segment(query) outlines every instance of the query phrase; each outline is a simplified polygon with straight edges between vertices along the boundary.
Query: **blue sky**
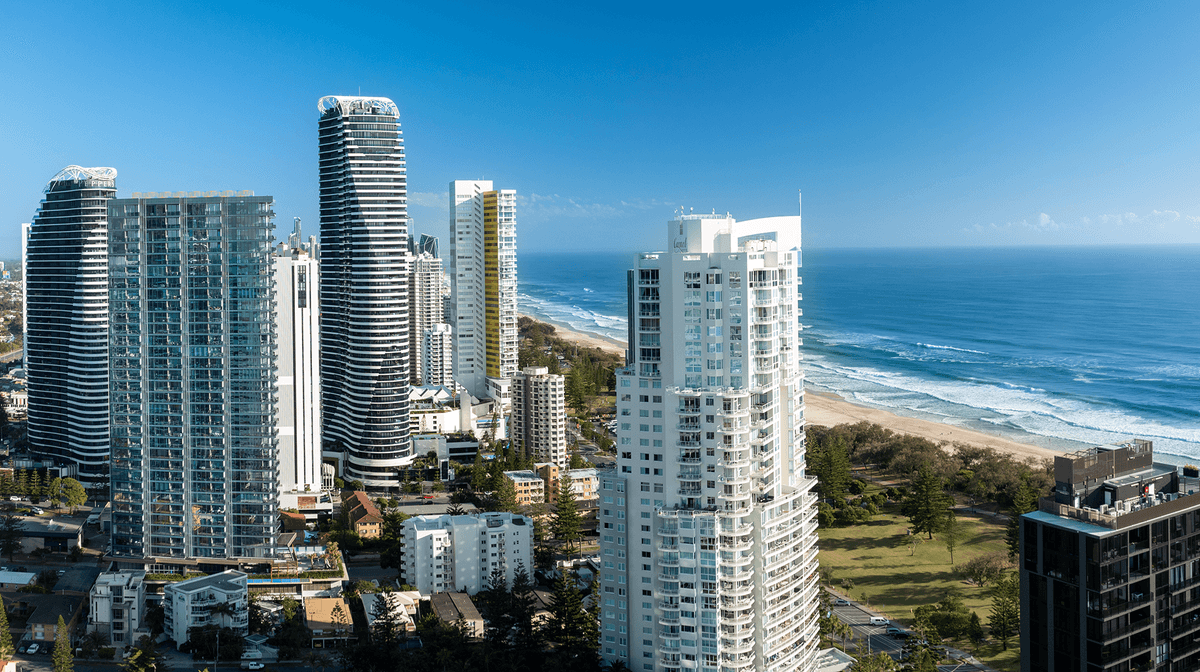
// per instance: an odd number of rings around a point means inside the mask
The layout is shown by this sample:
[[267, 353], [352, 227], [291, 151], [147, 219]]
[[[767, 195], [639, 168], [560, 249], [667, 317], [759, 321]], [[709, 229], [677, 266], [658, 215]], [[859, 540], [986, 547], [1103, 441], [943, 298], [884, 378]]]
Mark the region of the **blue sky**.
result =
[[632, 250], [662, 248], [664, 224], [676, 206], [745, 218], [795, 213], [797, 189], [803, 189], [805, 247], [1132, 243], [1200, 243], [1200, 48], [1200, 7], [1194, 3], [894, 2], [783, 3], [776, 5], [618, 3], [212, 3], [12, 3], [0, 28], [8, 102], [0, 146], [0, 257], [19, 253], [19, 223], [32, 218], [46, 181], [66, 164], [116, 166], [120, 196], [135, 191], [246, 189], [275, 196], [280, 231], [300, 215], [308, 233], [317, 233], [316, 101], [325, 94], [390, 96], [399, 106], [406, 141], [412, 231], [446, 237], [446, 186], [451, 179], [487, 178], [519, 192], [519, 249]]

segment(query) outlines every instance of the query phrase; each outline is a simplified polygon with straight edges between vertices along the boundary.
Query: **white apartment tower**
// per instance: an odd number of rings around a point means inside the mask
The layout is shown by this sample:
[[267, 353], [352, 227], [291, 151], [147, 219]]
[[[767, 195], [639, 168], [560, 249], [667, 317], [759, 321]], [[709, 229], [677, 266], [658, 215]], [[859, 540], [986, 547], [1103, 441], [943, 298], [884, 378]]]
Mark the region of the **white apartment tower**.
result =
[[[274, 256], [276, 297], [277, 363], [279, 399], [276, 411], [279, 441], [280, 492], [319, 492], [322, 488], [321, 457], [321, 403], [319, 341], [319, 263], [300, 247], [285, 247]], [[288, 239], [299, 242], [298, 232]]]
[[441, 259], [426, 251], [420, 251], [411, 258], [410, 293], [410, 351], [411, 355], [410, 378], [411, 385], [430, 384], [424, 369], [423, 345], [427, 332], [437, 325], [445, 323], [444, 304], [442, 296], [444, 283], [443, 263]]
[[362, 480], [368, 487], [397, 487], [397, 468], [410, 464], [414, 458], [409, 431], [409, 288], [405, 157], [397, 107], [389, 98], [327, 95], [318, 102], [320, 226], [321, 375], [324, 443], [329, 457], [337, 460], [345, 477]]
[[551, 462], [561, 469], [566, 469], [568, 465], [567, 443], [565, 429], [565, 388], [563, 375], [551, 374], [546, 367], [527, 367], [514, 375], [511, 388], [512, 402], [511, 424], [512, 428], [511, 438], [539, 462]]
[[623, 661], [632, 671], [785, 672], [812, 670], [818, 640], [815, 481], [805, 474], [803, 379], [799, 353], [800, 216], [737, 221], [726, 215], [681, 215], [668, 224], [668, 251], [640, 255], [630, 275], [629, 337], [631, 360], [618, 374], [618, 458], [615, 470], [601, 475], [601, 655], [608, 661]]
[[495, 399], [506, 414], [510, 406], [508, 385], [517, 368], [517, 288], [515, 190], [494, 190], [492, 181], [453, 181], [449, 186], [451, 247], [450, 267], [451, 285], [451, 308], [450, 323], [453, 329], [455, 380], [477, 398]]
[[422, 370], [423, 379], [422, 384], [429, 386], [445, 386], [452, 389], [454, 385], [453, 372], [453, 351], [452, 328], [447, 324], [435, 324], [424, 332], [421, 350]]

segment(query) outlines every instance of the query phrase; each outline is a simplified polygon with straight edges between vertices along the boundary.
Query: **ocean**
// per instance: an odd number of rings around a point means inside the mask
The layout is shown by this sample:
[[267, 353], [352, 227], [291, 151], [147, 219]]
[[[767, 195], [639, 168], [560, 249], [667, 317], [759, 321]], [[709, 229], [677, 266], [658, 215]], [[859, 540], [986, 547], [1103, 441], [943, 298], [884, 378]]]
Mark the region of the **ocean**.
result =
[[[804, 253], [802, 318], [807, 387], [835, 393], [853, 402], [907, 416], [935, 420], [1062, 450], [1138, 437], [1154, 441], [1157, 452], [1200, 460], [1200, 246], [809, 250]], [[625, 270], [631, 266], [634, 253], [558, 254], [523, 253], [518, 257], [520, 311], [572, 329], [625, 340]]]

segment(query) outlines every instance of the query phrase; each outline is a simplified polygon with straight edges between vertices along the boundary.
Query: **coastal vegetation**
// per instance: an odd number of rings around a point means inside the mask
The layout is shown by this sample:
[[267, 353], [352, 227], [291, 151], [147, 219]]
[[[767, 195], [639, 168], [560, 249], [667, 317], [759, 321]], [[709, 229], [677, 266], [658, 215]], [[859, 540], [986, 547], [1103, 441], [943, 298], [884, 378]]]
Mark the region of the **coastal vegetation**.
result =
[[834, 427], [810, 426], [807, 430], [810, 469], [818, 479], [821, 567], [826, 585], [910, 627], [933, 645], [942, 644], [969, 651], [997, 669], [1017, 669], [1020, 644], [1012, 638], [1019, 619], [1019, 579], [1013, 564], [1016, 526], [1009, 523], [1021, 513], [1036, 509], [1038, 496], [1048, 493], [1054, 482], [1050, 462], [1024, 462], [996, 450], [965, 445], [940, 445], [865, 422]]

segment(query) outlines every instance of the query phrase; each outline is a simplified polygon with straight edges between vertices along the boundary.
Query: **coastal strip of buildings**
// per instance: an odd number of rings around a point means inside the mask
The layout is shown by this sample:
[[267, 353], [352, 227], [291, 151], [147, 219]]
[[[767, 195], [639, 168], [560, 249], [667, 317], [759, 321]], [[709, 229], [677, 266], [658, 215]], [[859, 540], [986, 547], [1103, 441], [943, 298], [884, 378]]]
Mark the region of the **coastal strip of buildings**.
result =
[[[320, 242], [303, 240], [299, 219], [284, 243], [275, 243], [275, 199], [248, 191], [149, 192], [118, 199], [115, 169], [69, 167], [50, 180], [39, 213], [25, 230], [30, 445], [42, 468], [111, 486], [111, 569], [88, 585], [89, 626], [118, 644], [145, 630], [143, 600], [152, 594], [165, 607], [168, 636], [180, 645], [192, 627], [214, 624], [244, 632], [247, 597], [303, 600], [315, 642], [332, 646], [348, 636], [339, 624], [345, 568], [338, 554], [305, 533], [310, 523], [341, 505], [349, 524], [365, 538], [382, 534], [383, 516], [366, 491], [337, 502], [333, 479], [360, 481], [369, 492], [396, 491], [417, 460], [432, 451], [440, 465], [475, 457], [481, 436], [506, 441], [533, 459], [533, 470], [505, 472], [521, 504], [557, 504], [563, 484], [596, 516], [601, 552], [591, 563], [599, 581], [600, 655], [635, 670], [725, 672], [812, 669], [817, 643], [815, 497], [805, 467], [803, 382], [799, 338], [800, 216], [737, 221], [731, 216], [679, 214], [667, 223], [665, 251], [641, 254], [629, 275], [629, 348], [626, 366], [617, 372], [617, 461], [611, 469], [569, 469], [564, 376], [518, 364], [516, 193], [485, 180], [455, 180], [449, 184], [450, 238], [446, 264], [433, 237], [414, 238], [407, 212], [407, 169], [398, 107], [382, 97], [325, 96], [317, 104]], [[533, 514], [419, 515], [404, 522], [403, 578], [417, 589], [402, 607], [432, 595], [443, 610], [474, 623], [469, 599], [500, 575], [508, 583], [533, 572]], [[162, 573], [185, 579], [159, 586]]]

